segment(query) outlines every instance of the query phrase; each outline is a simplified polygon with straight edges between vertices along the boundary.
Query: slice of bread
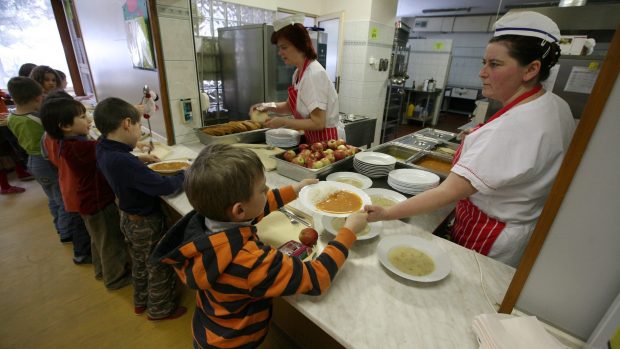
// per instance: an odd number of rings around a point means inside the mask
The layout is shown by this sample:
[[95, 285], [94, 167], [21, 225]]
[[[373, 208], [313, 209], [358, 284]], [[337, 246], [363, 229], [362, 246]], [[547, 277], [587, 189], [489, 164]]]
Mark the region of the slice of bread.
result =
[[269, 118], [268, 113], [259, 111], [258, 110], [254, 110], [253, 112], [252, 110], [251, 117], [250, 115], [251, 120], [259, 123], [262, 124]]

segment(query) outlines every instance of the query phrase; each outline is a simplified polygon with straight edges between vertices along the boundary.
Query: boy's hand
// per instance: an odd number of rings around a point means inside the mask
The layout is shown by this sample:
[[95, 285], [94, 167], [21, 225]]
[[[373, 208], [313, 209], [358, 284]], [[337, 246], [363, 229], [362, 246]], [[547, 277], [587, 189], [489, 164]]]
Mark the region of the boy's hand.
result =
[[315, 184], [319, 182], [319, 180], [317, 179], [305, 179], [300, 182], [292, 185], [293, 189], [297, 195], [298, 193], [299, 195], [299, 191], [304, 187], [308, 185]]
[[344, 227], [349, 229], [355, 233], [357, 233], [356, 234], [364, 229], [367, 224], [367, 222], [368, 214], [364, 212], [357, 212], [348, 216], [348, 217], [345, 222]]
[[143, 162], [148, 164], [150, 163], [154, 163], [162, 161], [156, 156], [152, 154], [142, 154], [144, 155], [139, 155], [138, 158]]
[[371, 222], [380, 221], [388, 219], [388, 214], [387, 209], [381, 206], [375, 205], [366, 205], [364, 208], [368, 215], [368, 221]]
[[150, 143], [151, 142], [137, 142], [136, 146], [135, 148], [140, 150], [141, 152], [148, 153], [148, 152], [153, 150], [153, 148]]

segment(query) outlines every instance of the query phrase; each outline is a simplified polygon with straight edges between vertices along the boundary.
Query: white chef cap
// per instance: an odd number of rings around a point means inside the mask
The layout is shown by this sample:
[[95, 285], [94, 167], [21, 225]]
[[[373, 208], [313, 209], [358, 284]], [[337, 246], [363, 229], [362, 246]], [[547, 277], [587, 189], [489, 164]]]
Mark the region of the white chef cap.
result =
[[300, 13], [280, 19], [276, 20], [273, 22], [274, 30], [276, 32], [288, 25], [292, 25], [297, 23], [304, 24], [305, 15], [303, 13]]
[[515, 35], [528, 36], [540, 38], [549, 42], [558, 42], [560, 38], [560, 31], [556, 23], [546, 16], [536, 12], [530, 11], [521, 11], [523, 12], [518, 12], [506, 14], [495, 23], [495, 30], [494, 37], [505, 35]]

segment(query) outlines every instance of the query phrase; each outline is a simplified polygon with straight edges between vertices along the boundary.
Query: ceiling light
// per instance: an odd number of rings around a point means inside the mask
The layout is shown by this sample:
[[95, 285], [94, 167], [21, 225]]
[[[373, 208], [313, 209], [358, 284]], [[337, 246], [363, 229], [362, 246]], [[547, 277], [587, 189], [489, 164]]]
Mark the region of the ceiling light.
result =
[[428, 9], [424, 9], [423, 8], [422, 13], [432, 13], [451, 12], [470, 12], [472, 8], [473, 7], [464, 7], [462, 8], [448, 8]]
[[526, 3], [510, 5], [506, 5], [505, 8], [506, 10], [515, 9], [525, 8], [544, 7], [553, 7], [557, 6], [561, 2], [557, 1], [550, 1], [546, 2], [540, 2]]
[[585, 6], [586, 4], [586, 0], [561, 0], [559, 4], [559, 7], [582, 6]]

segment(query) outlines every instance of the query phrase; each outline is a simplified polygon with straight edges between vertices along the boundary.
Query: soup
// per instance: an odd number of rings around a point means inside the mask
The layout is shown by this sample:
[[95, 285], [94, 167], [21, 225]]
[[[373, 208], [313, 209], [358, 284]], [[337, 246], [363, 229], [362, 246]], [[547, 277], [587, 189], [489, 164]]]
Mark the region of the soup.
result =
[[397, 201], [378, 195], [371, 195], [370, 197], [373, 204], [376, 205], [384, 207], [390, 207], [398, 203], [397, 202]]
[[[332, 220], [331, 224], [333, 228], [337, 231], [343, 226], [345, 222], [345, 218], [336, 218]], [[370, 230], [370, 225], [366, 224], [363, 230], [357, 233], [356, 235], [358, 236], [362, 236], [368, 234]]]
[[350, 213], [358, 211], [362, 208], [362, 199], [357, 195], [347, 191], [339, 191], [329, 195], [326, 199], [316, 204], [317, 209], [325, 212], [339, 214], [346, 213]]
[[416, 165], [420, 166], [441, 172], [445, 172], [446, 173], [450, 172], [452, 166], [449, 162], [426, 157], [423, 158], [415, 162]]
[[339, 182], [349, 184], [354, 186], [358, 188], [362, 188], [363, 187], [363, 183], [359, 180], [351, 178], [340, 178], [335, 181]]
[[189, 167], [190, 166], [188, 163], [184, 162], [166, 162], [162, 163], [158, 163], [151, 165], [151, 169], [155, 170], [156, 171], [177, 171], [185, 169]]
[[425, 253], [415, 248], [404, 246], [399, 246], [391, 249], [388, 253], [389, 262], [399, 270], [407, 274], [414, 276], [424, 276], [432, 273], [435, 269], [435, 264], [432, 258]]

